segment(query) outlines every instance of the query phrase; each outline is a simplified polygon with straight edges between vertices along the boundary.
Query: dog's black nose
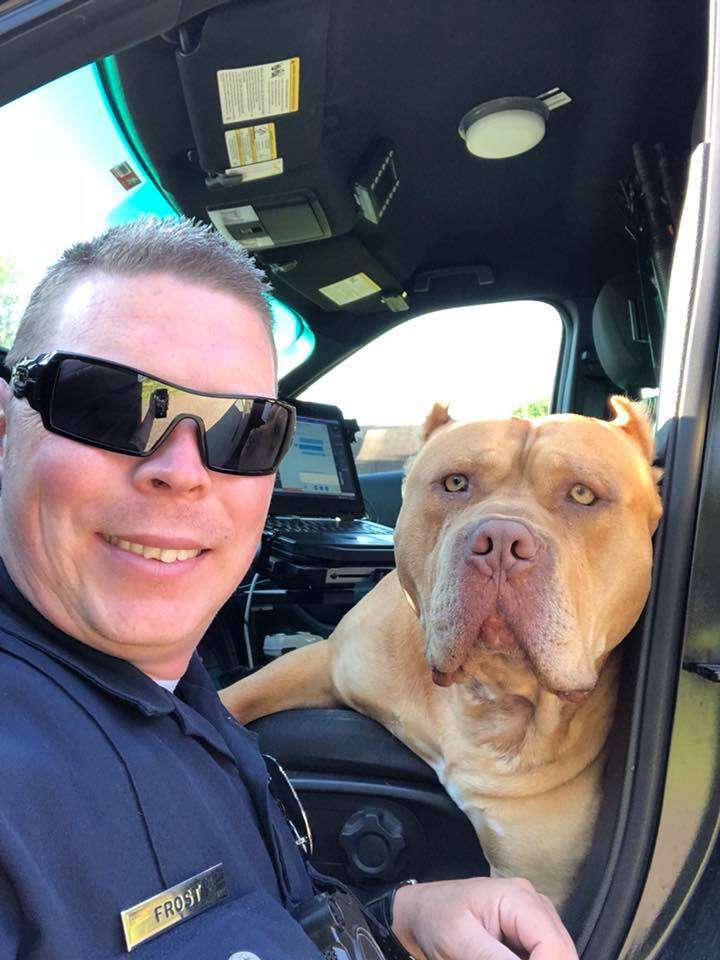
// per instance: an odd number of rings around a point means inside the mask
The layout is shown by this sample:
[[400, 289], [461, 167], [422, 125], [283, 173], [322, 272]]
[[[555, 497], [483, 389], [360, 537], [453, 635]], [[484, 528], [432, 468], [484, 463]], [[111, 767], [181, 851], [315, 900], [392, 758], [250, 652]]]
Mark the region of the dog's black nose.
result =
[[471, 558], [476, 565], [490, 576], [495, 576], [501, 572], [507, 574], [520, 572], [533, 564], [539, 552], [540, 545], [538, 540], [525, 525], [517, 521], [502, 519], [489, 519], [479, 524], [472, 534], [470, 540]]

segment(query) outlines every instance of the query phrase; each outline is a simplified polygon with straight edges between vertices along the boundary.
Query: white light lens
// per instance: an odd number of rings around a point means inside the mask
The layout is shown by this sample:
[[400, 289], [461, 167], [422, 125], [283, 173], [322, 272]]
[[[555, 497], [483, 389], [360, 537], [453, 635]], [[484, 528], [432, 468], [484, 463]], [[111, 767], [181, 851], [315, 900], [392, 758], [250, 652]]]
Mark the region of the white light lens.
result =
[[492, 113], [470, 124], [465, 134], [465, 139], [468, 151], [478, 157], [492, 159], [511, 157], [528, 151], [537, 145], [544, 137], [546, 128], [544, 117], [538, 113], [520, 109], [510, 109]]

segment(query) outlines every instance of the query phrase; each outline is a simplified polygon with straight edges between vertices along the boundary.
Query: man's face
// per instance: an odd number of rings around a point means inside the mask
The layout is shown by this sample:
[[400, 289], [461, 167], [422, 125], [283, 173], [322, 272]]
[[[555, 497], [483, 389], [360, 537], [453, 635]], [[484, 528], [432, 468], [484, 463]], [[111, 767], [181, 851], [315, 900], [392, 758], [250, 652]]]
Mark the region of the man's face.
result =
[[[23, 400], [7, 401], [7, 425], [0, 503], [0, 552], [15, 583], [39, 611], [66, 632], [85, 643], [132, 662], [152, 676], [181, 676], [190, 654], [217, 611], [248, 569], [261, 533], [273, 485], [273, 477], [236, 477], [207, 470], [199, 453], [196, 424], [189, 420], [179, 424], [151, 458], [135, 458], [98, 449], [46, 432], [37, 413]], [[126, 278], [99, 276], [83, 282], [68, 295], [56, 330], [38, 352], [60, 349], [116, 361], [203, 392], [274, 395], [274, 369], [264, 322], [254, 310], [230, 296], [163, 274]], [[108, 542], [108, 535], [134, 545], [202, 553], [167, 563]]]

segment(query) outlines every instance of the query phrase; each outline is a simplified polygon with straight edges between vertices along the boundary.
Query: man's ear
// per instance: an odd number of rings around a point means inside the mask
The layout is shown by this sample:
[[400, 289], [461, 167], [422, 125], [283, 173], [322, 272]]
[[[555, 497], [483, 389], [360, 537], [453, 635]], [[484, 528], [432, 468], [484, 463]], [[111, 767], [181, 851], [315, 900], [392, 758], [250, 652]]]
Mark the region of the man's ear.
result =
[[627, 396], [615, 395], [610, 398], [609, 405], [614, 417], [611, 423], [620, 429], [634, 442], [648, 462], [652, 463], [654, 456], [654, 441], [649, 421], [641, 404], [631, 401]]
[[424, 443], [434, 431], [454, 421], [448, 413], [449, 405], [435, 402], [431, 410], [425, 420], [421, 430], [421, 439]]
[[12, 393], [9, 385], [4, 379], [0, 379], [0, 486], [1, 484], [6, 448], [7, 422], [8, 409]]

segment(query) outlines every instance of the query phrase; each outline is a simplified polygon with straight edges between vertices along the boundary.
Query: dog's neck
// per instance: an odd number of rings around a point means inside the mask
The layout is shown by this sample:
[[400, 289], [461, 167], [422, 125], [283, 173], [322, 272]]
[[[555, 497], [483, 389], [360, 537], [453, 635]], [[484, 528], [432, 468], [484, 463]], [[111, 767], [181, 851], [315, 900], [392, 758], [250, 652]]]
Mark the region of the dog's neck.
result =
[[597, 753], [601, 749], [612, 721], [619, 663], [619, 651], [615, 651], [604, 665], [595, 688], [585, 701], [577, 704], [565, 701], [542, 687], [528, 665], [499, 654], [480, 653], [471, 660], [471, 678], [467, 683], [455, 686], [451, 693], [460, 712], [471, 721], [481, 739], [506, 756], [515, 756], [523, 765], [536, 766], [556, 761], [569, 751]]

